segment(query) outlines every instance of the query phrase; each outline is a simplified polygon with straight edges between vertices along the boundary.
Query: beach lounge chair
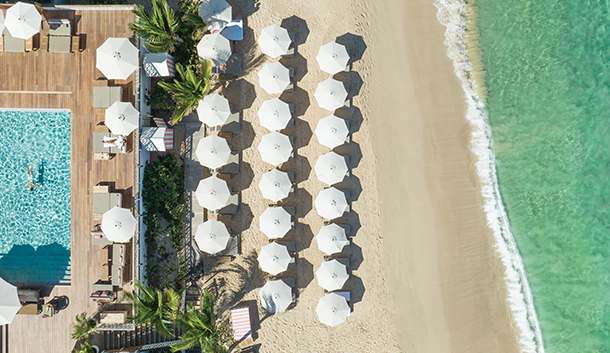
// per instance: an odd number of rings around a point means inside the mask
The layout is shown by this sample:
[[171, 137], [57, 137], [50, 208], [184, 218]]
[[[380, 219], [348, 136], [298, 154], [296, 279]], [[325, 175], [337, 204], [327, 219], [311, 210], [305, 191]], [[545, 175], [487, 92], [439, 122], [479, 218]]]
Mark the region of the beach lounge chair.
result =
[[239, 174], [240, 168], [240, 156], [239, 152], [232, 152], [226, 164], [225, 165], [215, 169], [213, 169], [213, 172], [217, 173], [228, 174]]
[[[127, 153], [127, 143], [124, 144], [122, 148], [110, 147], [104, 147], [104, 142], [103, 144], [104, 137], [116, 137], [119, 135], [115, 135], [108, 131], [106, 132], [93, 132], [93, 148], [94, 156], [98, 154], [112, 154]], [[107, 158], [97, 158], [100, 159], [109, 159]]]
[[93, 231], [91, 232], [92, 238], [92, 244], [95, 245], [100, 245], [104, 246], [111, 245], [114, 243], [108, 239], [104, 234], [102, 231]]
[[7, 52], [25, 52], [26, 41], [23, 39], [16, 38], [11, 35], [9, 31], [5, 29], [4, 32], [4, 51]]
[[101, 280], [92, 285], [92, 292], [89, 299], [104, 300], [113, 300], [113, 291], [114, 289], [112, 283], [103, 283]]
[[254, 344], [252, 336], [252, 331], [250, 317], [250, 311], [248, 305], [243, 307], [236, 307], [231, 310], [231, 318], [232, 322], [233, 330], [234, 341], [239, 343], [239, 347], [245, 347], [250, 346]]
[[116, 206], [121, 207], [122, 205], [122, 193], [109, 193], [109, 186], [95, 186], [93, 194], [93, 214], [102, 214]]
[[228, 59], [225, 65], [221, 67], [213, 67], [213, 73], [220, 75], [224, 75], [223, 80], [231, 79], [237, 77], [241, 76], [242, 72], [242, 58], [241, 54], [232, 54]]
[[124, 283], [125, 283], [125, 266], [118, 264], [113, 263], [112, 266], [111, 271], [111, 282], [113, 286], [118, 286], [116, 287], [122, 288]]
[[214, 126], [210, 127], [210, 132], [222, 132], [235, 133], [239, 133], [240, 131], [241, 112], [231, 113], [224, 125]]
[[42, 310], [41, 304], [38, 302], [36, 303], [28, 303], [22, 304], [22, 305], [18, 312], [19, 315], [38, 315]]
[[240, 234], [236, 234], [238, 235], [233, 235], [230, 237], [226, 247], [224, 250], [216, 254], [210, 256], [219, 257], [224, 256], [228, 256], [232, 257], [237, 256], [241, 254], [241, 243]]
[[49, 26], [49, 35], [54, 36], [71, 36], [71, 23], [69, 19], [48, 19], [47, 22]]
[[93, 94], [93, 104], [94, 108], [108, 108], [117, 101], [121, 101], [122, 95], [122, 86], [112, 86], [110, 87], [94, 87]]
[[236, 214], [239, 212], [240, 198], [241, 194], [239, 193], [235, 193], [230, 196], [226, 206], [214, 211], [208, 211], [212, 214]]
[[71, 53], [72, 37], [70, 36], [60, 36], [50, 35], [48, 39], [49, 39], [49, 43], [48, 50], [49, 52], [58, 53]]

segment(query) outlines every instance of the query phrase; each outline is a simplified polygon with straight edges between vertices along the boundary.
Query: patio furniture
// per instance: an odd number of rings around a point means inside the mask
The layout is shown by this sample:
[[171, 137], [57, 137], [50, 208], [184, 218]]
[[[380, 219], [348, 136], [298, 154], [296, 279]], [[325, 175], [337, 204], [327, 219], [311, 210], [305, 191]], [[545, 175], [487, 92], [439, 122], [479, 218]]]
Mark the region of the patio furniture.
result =
[[113, 243], [113, 242], [108, 239], [104, 234], [102, 231], [93, 231], [91, 232], [92, 238], [92, 244], [95, 245], [101, 245], [105, 246], [114, 244]]
[[127, 151], [127, 143], [125, 143], [121, 149], [114, 147], [104, 147], [104, 137], [117, 137], [120, 135], [116, 135], [109, 132], [93, 132], [93, 150], [94, 154], [105, 153], [109, 154], [126, 153]]
[[294, 242], [278, 242], [278, 244], [285, 246], [289, 252], [296, 252], [296, 243]]
[[125, 267], [121, 265], [112, 263], [111, 276], [111, 282], [113, 286], [117, 286], [122, 289], [124, 283], [125, 271]]
[[47, 303], [42, 306], [42, 317], [45, 318], [51, 318], [55, 315], [56, 311], [54, 305]]
[[236, 307], [231, 310], [231, 316], [233, 331], [234, 341], [239, 343], [240, 346], [248, 346], [254, 344], [252, 336], [252, 331], [250, 317], [250, 311], [248, 306], [244, 306], [242, 307]]
[[26, 40], [24, 39], [16, 38], [11, 35], [9, 31], [5, 29], [4, 32], [4, 51], [7, 52], [25, 52], [25, 46]]
[[210, 210], [211, 215], [212, 214], [236, 214], [239, 212], [240, 198], [241, 194], [240, 193], [236, 193], [230, 195], [226, 205], [223, 207], [219, 209], [215, 210]]
[[238, 235], [232, 235], [229, 239], [229, 240], [225, 249], [220, 252], [217, 253], [210, 256], [217, 257], [230, 256], [232, 257], [237, 256], [241, 254], [241, 241], [240, 234], [236, 234]]
[[115, 265], [125, 266], [127, 262], [127, 253], [126, 244], [116, 243], [112, 245], [112, 264]]
[[92, 292], [89, 299], [106, 300], [113, 300], [113, 292], [114, 288], [111, 283], [103, 283], [101, 280], [92, 285]]
[[69, 19], [48, 19], [47, 22], [49, 25], [49, 35], [54, 36], [71, 36], [71, 23]]
[[40, 299], [40, 290], [26, 289], [18, 289], [17, 292], [19, 300], [22, 304], [25, 303], [37, 303]]
[[48, 51], [56, 53], [70, 53], [72, 46], [71, 40], [71, 36], [53, 36], [52, 34], [49, 38], [49, 44]]
[[235, 133], [239, 133], [240, 131], [241, 112], [237, 112], [235, 113], [231, 113], [227, 119], [224, 125], [212, 126], [210, 128], [210, 132], [222, 132]]
[[22, 305], [17, 314], [22, 315], [37, 315], [42, 311], [41, 304], [39, 303], [26, 303]]
[[100, 189], [96, 186], [93, 193], [93, 214], [103, 214], [111, 209], [115, 206], [120, 207], [122, 206], [122, 193], [110, 193], [107, 186], [102, 186]]
[[94, 108], [108, 108], [117, 101], [121, 101], [122, 95], [122, 86], [112, 86], [110, 87], [93, 87], [93, 104]]
[[216, 66], [212, 68], [212, 73], [220, 75], [227, 75], [235, 77], [238, 77], [242, 75], [242, 60], [243, 58], [241, 54], [232, 54], [227, 60], [225, 64], [221, 66]]
[[226, 164], [218, 168], [211, 170], [215, 173], [228, 174], [239, 174], [240, 168], [240, 153], [238, 152], [231, 152]]

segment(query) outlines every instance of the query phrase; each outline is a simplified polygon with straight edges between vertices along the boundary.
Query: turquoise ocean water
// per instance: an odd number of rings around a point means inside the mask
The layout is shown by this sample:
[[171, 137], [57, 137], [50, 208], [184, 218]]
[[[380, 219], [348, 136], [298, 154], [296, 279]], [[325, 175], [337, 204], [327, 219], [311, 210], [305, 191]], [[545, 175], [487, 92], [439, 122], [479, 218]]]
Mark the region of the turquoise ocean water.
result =
[[610, 352], [610, 2], [589, 0], [540, 0], [534, 1], [512, 0], [477, 0], [478, 21], [487, 93], [485, 104], [491, 126], [498, 180], [512, 231], [525, 267], [543, 337], [545, 352]]
[[[70, 270], [71, 227], [71, 170], [70, 166], [71, 150], [71, 115], [69, 111], [40, 111], [26, 110], [20, 111], [0, 110], [0, 276], [12, 284], [69, 284]], [[42, 186], [31, 190], [23, 188], [28, 185], [27, 172], [27, 165], [32, 167], [35, 183]]]

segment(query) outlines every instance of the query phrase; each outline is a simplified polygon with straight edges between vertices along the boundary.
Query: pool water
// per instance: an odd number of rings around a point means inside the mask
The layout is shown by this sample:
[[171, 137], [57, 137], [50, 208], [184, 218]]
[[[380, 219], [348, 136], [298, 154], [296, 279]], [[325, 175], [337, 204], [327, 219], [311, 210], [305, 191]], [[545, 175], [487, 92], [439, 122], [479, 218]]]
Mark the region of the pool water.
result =
[[[69, 110], [0, 110], [0, 276], [12, 284], [64, 284], [69, 281], [70, 267], [71, 213], [71, 169], [70, 165], [71, 153], [71, 115]], [[27, 166], [31, 166], [34, 177], [34, 183], [42, 186], [29, 190]]]

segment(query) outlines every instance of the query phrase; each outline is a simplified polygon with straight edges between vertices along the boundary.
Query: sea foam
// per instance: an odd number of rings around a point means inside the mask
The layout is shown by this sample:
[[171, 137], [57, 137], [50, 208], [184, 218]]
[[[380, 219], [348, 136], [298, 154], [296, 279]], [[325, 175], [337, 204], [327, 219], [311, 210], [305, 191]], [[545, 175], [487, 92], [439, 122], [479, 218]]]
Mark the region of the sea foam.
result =
[[492, 230], [496, 241], [495, 246], [505, 267], [505, 277], [508, 294], [508, 303], [512, 312], [515, 329], [522, 352], [530, 353], [544, 353], [544, 347], [539, 323], [535, 310], [531, 291], [526, 276], [523, 264], [509, 226], [509, 221], [502, 200], [497, 179], [494, 154], [492, 150], [492, 136], [487, 114], [482, 97], [482, 87], [477, 86], [473, 66], [468, 57], [467, 33], [468, 23], [469, 8], [465, 0], [436, 0], [434, 4], [437, 8], [437, 19], [446, 27], [444, 43], [447, 47], [447, 54], [453, 62], [455, 72], [465, 93], [467, 104], [466, 118], [472, 126], [471, 150], [477, 156], [476, 169], [482, 184], [482, 192], [485, 202], [484, 208], [488, 225]]

